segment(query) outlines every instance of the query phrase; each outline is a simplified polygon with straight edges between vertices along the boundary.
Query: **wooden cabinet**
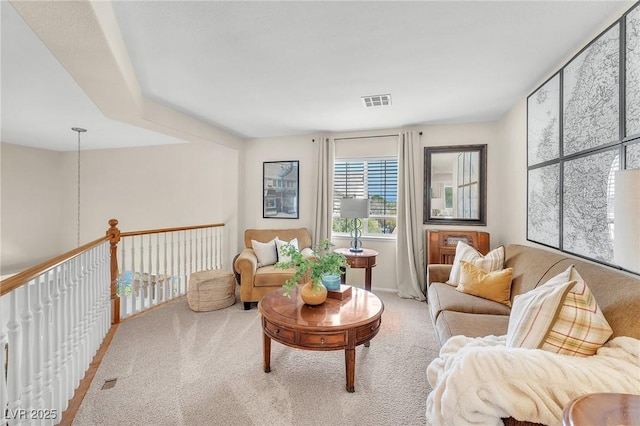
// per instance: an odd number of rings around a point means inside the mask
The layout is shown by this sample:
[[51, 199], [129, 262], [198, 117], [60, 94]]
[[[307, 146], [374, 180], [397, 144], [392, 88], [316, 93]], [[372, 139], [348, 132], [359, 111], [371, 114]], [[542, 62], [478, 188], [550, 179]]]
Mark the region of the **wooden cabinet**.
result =
[[490, 238], [489, 233], [476, 231], [450, 230], [426, 230], [427, 246], [426, 265], [433, 264], [453, 264], [458, 241], [462, 241], [475, 248], [484, 255], [488, 253], [490, 248]]

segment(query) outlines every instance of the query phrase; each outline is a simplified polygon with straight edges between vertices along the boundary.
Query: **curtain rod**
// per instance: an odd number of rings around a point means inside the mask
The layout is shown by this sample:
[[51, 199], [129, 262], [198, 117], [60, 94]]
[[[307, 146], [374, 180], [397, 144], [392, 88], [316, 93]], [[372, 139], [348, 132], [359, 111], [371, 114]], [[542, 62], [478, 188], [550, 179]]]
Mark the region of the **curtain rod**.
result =
[[[374, 138], [389, 137], [398, 136], [398, 134], [393, 134], [391, 135], [380, 135], [368, 136], [352, 137], [336, 138], [333, 140], [337, 141], [342, 140], [363, 139]], [[418, 135], [422, 135], [422, 131], [420, 131]]]

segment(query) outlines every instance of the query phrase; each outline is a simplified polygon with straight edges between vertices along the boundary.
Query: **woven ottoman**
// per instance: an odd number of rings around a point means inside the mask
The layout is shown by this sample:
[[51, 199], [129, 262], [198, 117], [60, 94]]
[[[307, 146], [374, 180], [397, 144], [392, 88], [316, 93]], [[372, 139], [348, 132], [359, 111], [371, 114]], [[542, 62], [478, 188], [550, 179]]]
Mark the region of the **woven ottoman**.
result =
[[209, 270], [191, 273], [189, 281], [187, 295], [188, 306], [194, 311], [200, 312], [216, 310], [228, 307], [235, 303], [235, 278], [232, 272], [224, 270]]

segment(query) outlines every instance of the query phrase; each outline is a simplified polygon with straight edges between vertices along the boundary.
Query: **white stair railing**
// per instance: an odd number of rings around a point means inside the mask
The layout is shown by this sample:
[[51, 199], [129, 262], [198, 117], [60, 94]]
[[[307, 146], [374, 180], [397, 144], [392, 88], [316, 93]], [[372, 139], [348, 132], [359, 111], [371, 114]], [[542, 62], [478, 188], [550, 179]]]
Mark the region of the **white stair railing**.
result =
[[[4, 280], [0, 281], [0, 395], [1, 425], [54, 425], [60, 423], [63, 414], [111, 327], [121, 319], [186, 293], [190, 274], [195, 271], [222, 268], [224, 224], [218, 224], [122, 233], [117, 229], [118, 220], [112, 219], [105, 237], [96, 240]], [[119, 254], [121, 258], [122, 272], [118, 268]]]
[[120, 233], [120, 238], [117, 257], [118, 261], [117, 294], [120, 300], [119, 305], [120, 315], [122, 319], [187, 293], [188, 280], [191, 273], [202, 270], [217, 269], [222, 268], [222, 255], [224, 224], [212, 224], [187, 227]]
[[3, 415], [2, 424], [17, 425], [51, 425], [58, 424], [72, 397], [111, 325], [111, 307], [109, 290], [110, 274], [110, 263], [109, 240], [105, 237], [0, 282], [0, 405]]

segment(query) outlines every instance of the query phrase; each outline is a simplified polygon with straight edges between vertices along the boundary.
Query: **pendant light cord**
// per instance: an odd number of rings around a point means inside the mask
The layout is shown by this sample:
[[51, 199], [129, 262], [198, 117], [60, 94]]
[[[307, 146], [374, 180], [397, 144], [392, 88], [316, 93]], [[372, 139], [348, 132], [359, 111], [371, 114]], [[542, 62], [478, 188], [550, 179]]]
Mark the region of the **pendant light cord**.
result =
[[82, 128], [74, 127], [71, 129], [77, 133], [77, 246], [80, 247], [80, 222], [81, 192], [81, 144], [80, 133], [86, 132], [87, 130]]

